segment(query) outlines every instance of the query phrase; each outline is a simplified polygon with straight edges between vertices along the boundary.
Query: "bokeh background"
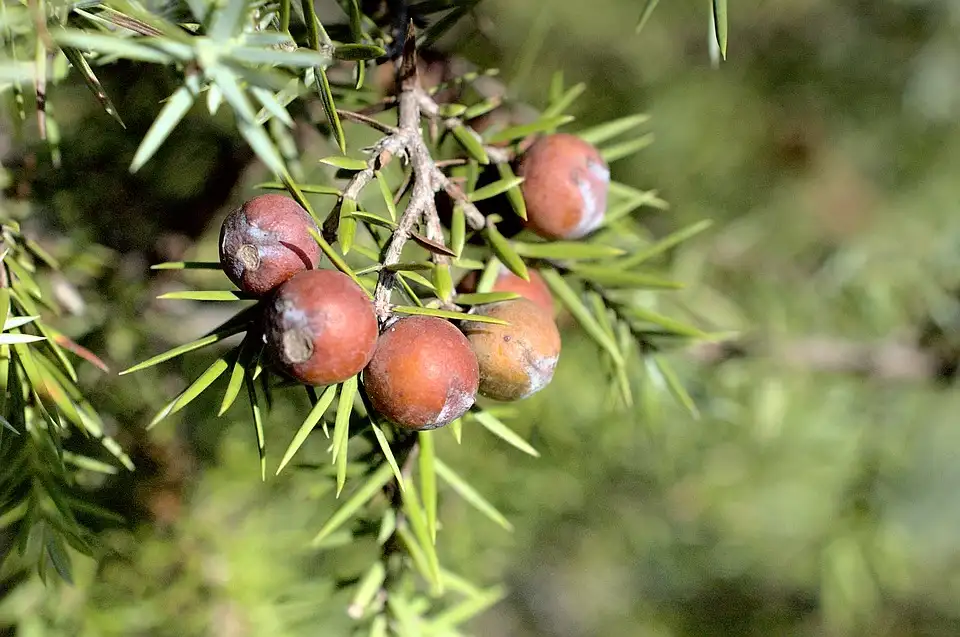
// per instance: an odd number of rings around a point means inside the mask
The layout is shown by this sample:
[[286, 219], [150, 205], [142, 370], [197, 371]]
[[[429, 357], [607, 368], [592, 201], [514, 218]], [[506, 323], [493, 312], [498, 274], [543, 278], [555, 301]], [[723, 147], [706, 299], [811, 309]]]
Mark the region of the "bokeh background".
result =
[[[540, 449], [540, 459], [526, 457], [481, 432], [466, 430], [462, 446], [443, 438], [440, 453], [512, 520], [509, 534], [454, 498], [442, 500], [441, 558], [448, 567], [481, 583], [507, 582], [511, 595], [472, 625], [474, 635], [530, 637], [749, 635], [960, 635], [960, 400], [952, 382], [960, 339], [960, 4], [953, 0], [742, 0], [731, 3], [728, 61], [711, 64], [707, 1], [662, 2], [639, 35], [633, 34], [642, 3], [631, 0], [484, 0], [470, 21], [438, 46], [501, 72], [517, 97], [542, 106], [553, 71], [589, 85], [575, 110], [582, 126], [638, 111], [651, 113], [655, 144], [612, 167], [617, 180], [657, 190], [671, 209], [638, 213], [652, 231], [662, 235], [704, 218], [716, 224], [669, 256], [672, 275], [689, 282], [675, 302], [707, 329], [739, 333], [726, 347], [683, 349], [670, 355], [701, 411], [695, 419], [665, 396], [650, 394], [632, 413], [613, 408], [594, 345], [570, 328], [552, 387], [519, 406], [508, 421]], [[336, 505], [323, 474], [324, 442], [309, 442], [303, 454], [316, 463], [260, 483], [252, 429], [242, 406], [215, 420], [212, 396], [146, 435], [143, 428], [155, 411], [211, 361], [205, 352], [133, 377], [88, 375], [93, 397], [141, 468], [135, 476], [91, 485], [91, 497], [122, 510], [134, 523], [102, 534], [111, 551], [100, 563], [81, 561], [75, 587], [49, 590], [31, 579], [1, 591], [0, 634], [24, 636], [212, 635], [225, 637], [350, 634], [345, 597], [334, 585], [361, 572], [372, 547], [346, 544], [319, 552], [303, 548]], [[221, 215], [249, 195], [264, 173], [225, 120], [194, 111], [150, 164], [134, 178], [127, 173], [130, 156], [175, 81], [164, 72], [120, 67], [102, 76], [129, 128], [123, 132], [97, 108], [82, 86], [62, 86], [53, 103], [63, 141], [62, 169], [34, 157], [30, 140], [4, 135], [13, 188], [43, 210], [36, 229], [87, 246], [68, 260], [70, 281], [85, 288], [86, 306], [67, 327], [117, 369], [200, 334], [223, 318], [216, 309], [152, 300], [158, 292], [204, 281], [203, 277], [149, 273], [149, 263], [176, 258], [214, 258]], [[282, 450], [298, 425], [302, 403], [277, 401], [268, 422], [268, 445]], [[306, 131], [305, 144], [324, 144]]]

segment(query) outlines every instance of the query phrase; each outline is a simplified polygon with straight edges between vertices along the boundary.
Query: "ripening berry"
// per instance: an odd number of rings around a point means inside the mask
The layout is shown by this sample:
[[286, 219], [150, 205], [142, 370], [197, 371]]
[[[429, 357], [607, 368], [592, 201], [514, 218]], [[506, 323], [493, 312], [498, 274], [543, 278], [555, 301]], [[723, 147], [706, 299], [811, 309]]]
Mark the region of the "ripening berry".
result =
[[373, 357], [378, 335], [378, 325], [372, 302], [364, 291], [354, 281], [344, 274], [334, 270], [308, 270], [297, 274], [281, 285], [267, 304], [264, 319], [264, 327], [266, 347], [272, 358], [283, 371], [300, 382], [311, 385], [327, 385], [341, 382], [360, 372]]
[[[554, 311], [554, 302], [551, 292], [540, 274], [532, 268], [528, 268], [530, 281], [525, 281], [501, 264], [497, 277], [490, 291], [495, 292], [513, 292], [535, 303], [552, 315]], [[479, 280], [479, 272], [471, 271], [461, 280], [458, 286], [458, 293], [474, 293]]]
[[269, 292], [299, 272], [316, 268], [320, 258], [320, 251], [308, 228], [318, 229], [310, 215], [291, 198], [277, 194], [267, 194], [253, 198], [229, 214], [223, 224], [220, 236], [220, 261], [225, 273], [241, 290], [260, 296]]
[[578, 239], [597, 229], [602, 222], [605, 214], [610, 177], [608, 166], [595, 147], [573, 135], [559, 133], [540, 138], [522, 157], [517, 174], [526, 178], [521, 187], [525, 199], [528, 219], [527, 227], [542, 237], [549, 239]]
[[448, 424], [465, 414], [475, 402], [479, 379], [477, 358], [463, 334], [448, 321], [435, 317], [413, 316], [400, 319], [384, 331], [378, 340], [375, 354], [364, 372], [363, 383], [371, 403], [376, 411], [396, 425], [416, 430], [437, 428]]
[[508, 321], [509, 325], [500, 325], [466, 320], [461, 326], [476, 354], [480, 370], [479, 394], [501, 401], [513, 401], [528, 397], [545, 387], [551, 381], [559, 358], [561, 343], [559, 331], [550, 314], [534, 303], [525, 299], [517, 299], [475, 307], [472, 312]]

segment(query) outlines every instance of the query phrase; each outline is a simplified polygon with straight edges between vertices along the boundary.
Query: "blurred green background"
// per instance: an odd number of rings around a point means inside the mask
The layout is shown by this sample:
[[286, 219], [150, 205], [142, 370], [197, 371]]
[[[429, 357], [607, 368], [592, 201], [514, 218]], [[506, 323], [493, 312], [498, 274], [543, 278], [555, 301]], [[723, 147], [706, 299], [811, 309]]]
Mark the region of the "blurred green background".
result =
[[[471, 626], [475, 635], [533, 637], [748, 635], [959, 635], [960, 622], [960, 400], [951, 381], [960, 335], [960, 4], [953, 0], [743, 0], [731, 2], [728, 60], [713, 68], [708, 43], [710, 18], [706, 1], [662, 2], [640, 35], [633, 34], [642, 2], [623, 0], [483, 0], [476, 19], [440, 43], [440, 48], [502, 71], [518, 97], [542, 107], [553, 71], [589, 85], [576, 110], [580, 127], [641, 110], [652, 114], [653, 146], [611, 167], [616, 180], [659, 191], [671, 210], [638, 216], [659, 235], [707, 217], [716, 225], [671, 255], [673, 275], [691, 283], [673, 303], [708, 329], [740, 331], [736, 348], [676, 352], [671, 358], [699, 404], [699, 420], [655, 394], [630, 414], [612, 409], [594, 345], [573, 329], [567, 332], [556, 380], [509, 419], [543, 454], [529, 459], [479, 431], [465, 430], [463, 446], [441, 437], [440, 454], [508, 516], [516, 528], [508, 534], [453, 497], [442, 500], [440, 554], [447, 567], [480, 583], [507, 582], [511, 595]], [[0, 602], [0, 625], [16, 635], [268, 636], [349, 634], [345, 596], [333, 586], [362, 572], [372, 547], [349, 544], [314, 553], [303, 548], [335, 506], [328, 482], [306, 467], [260, 483], [253, 434], [242, 406], [215, 420], [210, 397], [147, 435], [142, 428], [157, 409], [212, 360], [204, 353], [142, 375], [87, 379], [96, 405], [114, 419], [119, 439], [132, 449], [141, 473], [91, 493], [135, 516], [132, 527], [104, 532], [111, 551], [100, 564], [82, 563], [76, 587], [50, 592], [34, 581], [12, 588]], [[128, 125], [126, 133], [97, 110], [82, 86], [62, 88], [54, 103], [63, 134], [63, 169], [55, 172], [14, 139], [15, 179], [40, 204], [42, 229], [104, 244], [113, 252], [84, 255], [71, 277], [96, 289], [72, 333], [118, 368], [195, 337], [224, 317], [215, 310], [152, 300], [158, 291], [183, 286], [181, 275], [149, 275], [147, 264], [166, 258], [214, 258], [220, 218], [264, 176], [228, 125], [196, 111], [140, 175], [131, 178], [125, 168], [173, 78], [120, 67], [106, 81]], [[268, 420], [268, 445], [279, 454], [299, 423], [304, 405], [284, 397]], [[315, 439], [305, 446], [305, 458], [323, 465], [325, 443]], [[325, 144], [307, 132], [307, 145]]]

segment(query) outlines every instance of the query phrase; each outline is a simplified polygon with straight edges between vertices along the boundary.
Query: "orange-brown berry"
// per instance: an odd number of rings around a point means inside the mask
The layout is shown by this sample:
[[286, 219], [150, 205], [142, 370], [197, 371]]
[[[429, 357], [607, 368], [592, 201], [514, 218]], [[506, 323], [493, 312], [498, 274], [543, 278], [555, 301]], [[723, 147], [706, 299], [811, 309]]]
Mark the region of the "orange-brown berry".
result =
[[475, 307], [473, 313], [506, 320], [510, 325], [501, 325], [467, 320], [461, 326], [476, 354], [480, 370], [479, 394], [501, 401], [513, 401], [528, 397], [545, 387], [552, 379], [560, 355], [561, 343], [559, 331], [551, 316], [534, 303], [524, 298]]
[[[506, 266], [501, 265], [494, 283], [490, 291], [495, 292], [513, 292], [537, 304], [552, 315], [554, 311], [554, 301], [549, 288], [539, 273], [532, 268], [528, 268], [530, 281], [526, 281], [511, 272]], [[471, 271], [461, 279], [457, 289], [461, 293], [474, 293], [480, 277], [476, 271]]]
[[553, 239], [577, 239], [585, 236], [599, 227], [605, 215], [610, 177], [608, 166], [596, 148], [574, 135], [558, 133], [545, 136], [534, 143], [521, 159], [517, 174], [526, 178], [521, 187], [525, 200], [528, 219], [527, 227], [544, 238]]
[[268, 194], [253, 198], [229, 214], [223, 223], [219, 241], [220, 259], [224, 272], [240, 289], [255, 295], [264, 295], [300, 272], [317, 267], [320, 260], [320, 248], [309, 232], [309, 228], [317, 229], [315, 222], [305, 210], [291, 198], [277, 194]]
[[378, 326], [372, 302], [364, 291], [348, 276], [334, 270], [308, 270], [297, 274], [281, 285], [267, 304], [264, 319], [264, 335], [267, 349], [275, 363], [288, 375], [304, 384], [315, 385], [328, 385], [344, 381], [358, 373], [367, 365], [374, 353], [378, 336]]
[[402, 427], [416, 430], [437, 428], [446, 425], [460, 417], [474, 404], [479, 382], [479, 372], [477, 359], [465, 336], [447, 321], [436, 317], [414, 316], [400, 319], [385, 330], [378, 340], [375, 354], [364, 372], [363, 381], [366, 392], [374, 409], [391, 422]]

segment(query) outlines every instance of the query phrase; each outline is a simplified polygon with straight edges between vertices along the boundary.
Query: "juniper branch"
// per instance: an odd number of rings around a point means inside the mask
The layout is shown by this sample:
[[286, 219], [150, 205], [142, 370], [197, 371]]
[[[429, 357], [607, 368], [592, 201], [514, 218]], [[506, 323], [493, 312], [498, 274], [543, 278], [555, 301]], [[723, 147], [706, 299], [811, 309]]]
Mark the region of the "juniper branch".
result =
[[773, 360], [786, 368], [813, 372], [851, 374], [881, 380], [925, 381], [940, 378], [943, 362], [935, 353], [908, 343], [889, 341], [870, 343], [853, 342], [837, 338], [809, 336], [780, 342], [758, 338], [699, 343], [688, 348], [686, 354], [699, 363], [713, 365], [744, 358]]
[[337, 109], [338, 115], [343, 119], [368, 126], [386, 134], [391, 135], [397, 133], [397, 128], [379, 121], [365, 114], [358, 112]]
[[[424, 105], [435, 111], [437, 104], [428, 98], [420, 85], [416, 60], [415, 33], [411, 22], [399, 70], [398, 129], [378, 145], [381, 152], [385, 149], [404, 155], [411, 167], [412, 191], [410, 199], [383, 253], [382, 266], [394, 265], [399, 262], [405, 244], [411, 237], [415, 227], [423, 221], [428, 239], [443, 244], [443, 234], [435, 199], [436, 192], [442, 188], [462, 204], [470, 226], [476, 229], [483, 228], [484, 217], [455, 184], [438, 167], [424, 141], [421, 126], [421, 116], [431, 114], [422, 110]], [[390, 318], [390, 297], [398, 274], [383, 266], [380, 271], [374, 295], [376, 313], [382, 325]], [[343, 195], [356, 197], [373, 175], [373, 164], [353, 177]], [[434, 255], [433, 259], [438, 265], [447, 263], [446, 258]]]

